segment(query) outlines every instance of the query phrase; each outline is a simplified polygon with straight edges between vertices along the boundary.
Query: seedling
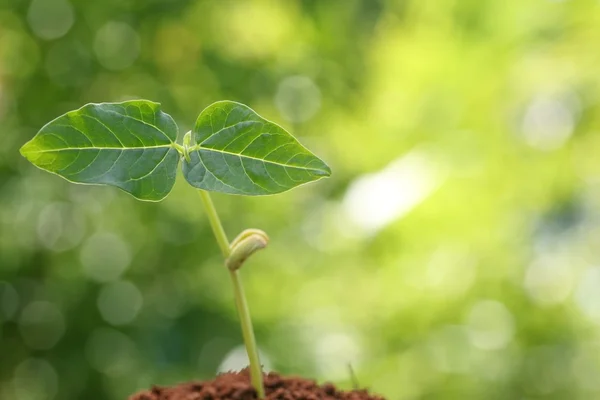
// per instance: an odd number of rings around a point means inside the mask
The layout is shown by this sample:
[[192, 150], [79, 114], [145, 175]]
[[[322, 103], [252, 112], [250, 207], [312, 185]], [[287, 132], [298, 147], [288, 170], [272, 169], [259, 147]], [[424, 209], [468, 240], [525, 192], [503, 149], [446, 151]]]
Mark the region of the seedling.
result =
[[268, 238], [263, 231], [252, 229], [245, 230], [230, 244], [208, 191], [249, 196], [272, 195], [330, 175], [330, 169], [325, 163], [300, 144], [292, 135], [278, 125], [263, 118], [247, 106], [231, 101], [223, 101], [212, 104], [201, 112], [192, 131], [185, 134], [181, 144], [177, 143], [178, 128], [172, 117], [161, 111], [160, 104], [145, 100], [135, 100], [118, 103], [89, 104], [60, 116], [42, 127], [35, 137], [21, 148], [21, 154], [37, 167], [58, 175], [74, 183], [116, 186], [142, 201], [160, 201], [168, 195], [175, 183], [177, 166], [181, 160], [184, 178], [192, 186], [199, 189], [199, 193], [230, 276], [244, 341], [250, 364], [251, 379], [259, 398], [265, 398], [261, 367], [247, 303], [238, 271], [252, 253], [267, 246]]

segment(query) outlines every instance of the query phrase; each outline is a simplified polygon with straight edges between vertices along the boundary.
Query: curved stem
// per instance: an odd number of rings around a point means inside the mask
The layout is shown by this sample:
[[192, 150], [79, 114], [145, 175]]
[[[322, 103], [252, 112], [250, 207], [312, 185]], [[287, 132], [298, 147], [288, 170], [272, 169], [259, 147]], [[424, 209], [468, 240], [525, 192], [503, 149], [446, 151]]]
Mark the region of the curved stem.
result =
[[[249, 360], [251, 381], [257, 393], [259, 399], [263, 399], [265, 395], [262, 376], [262, 371], [248, 305], [245, 296], [242, 284], [237, 270], [228, 270], [232, 281], [236, 306], [240, 320], [243, 338]], [[208, 192], [199, 190], [199, 193], [208, 216], [211, 227], [225, 260], [228, 259], [231, 253], [229, 242], [210, 196]]]

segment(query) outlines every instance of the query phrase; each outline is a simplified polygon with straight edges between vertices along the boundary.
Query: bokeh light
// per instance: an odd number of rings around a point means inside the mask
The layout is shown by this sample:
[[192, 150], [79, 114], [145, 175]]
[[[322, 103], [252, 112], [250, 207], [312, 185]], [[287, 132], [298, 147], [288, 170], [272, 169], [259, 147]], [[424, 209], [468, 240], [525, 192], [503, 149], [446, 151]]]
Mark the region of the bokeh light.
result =
[[143, 298], [138, 288], [130, 282], [126, 281], [116, 281], [103, 286], [98, 296], [97, 303], [100, 313], [105, 321], [113, 325], [122, 325], [127, 324], [133, 321], [139, 312], [143, 304]]
[[59, 384], [58, 374], [53, 366], [45, 360], [36, 358], [28, 358], [20, 363], [15, 369], [12, 384], [15, 398], [26, 400], [50, 400], [54, 399], [57, 393]]
[[19, 321], [19, 327], [24, 341], [30, 348], [37, 349], [46, 350], [55, 346], [65, 332], [65, 327], [64, 316], [57, 306], [48, 302], [39, 301], [28, 304], [22, 311]]
[[83, 214], [78, 210], [67, 203], [54, 203], [48, 205], [43, 208], [38, 219], [37, 232], [39, 241], [46, 247], [51, 250], [58, 251], [63, 251], [68, 250], [78, 245], [82, 240], [85, 230], [85, 220]]
[[68, 0], [32, 0], [29, 7], [27, 17], [30, 27], [37, 36], [43, 39], [50, 40], [56, 39], [65, 35], [72, 28], [75, 18], [73, 8]]
[[512, 339], [514, 332], [514, 321], [511, 313], [502, 303], [491, 300], [484, 300], [475, 304], [470, 311], [467, 319], [469, 338], [472, 344], [476, 347], [485, 350], [497, 350], [506, 347]]
[[102, 26], [96, 34], [94, 42], [94, 51], [98, 60], [102, 66], [110, 70], [122, 70], [132, 65], [139, 55], [140, 51], [140, 38], [136, 31], [127, 23], [111, 21]]
[[279, 83], [275, 99], [275, 103], [282, 117], [288, 121], [295, 123], [300, 123], [305, 122], [314, 116], [321, 107], [321, 94], [319, 88], [309, 77], [303, 76], [292, 76], [284, 79]]
[[114, 280], [120, 277], [128, 267], [131, 261], [131, 252], [127, 244], [123, 239], [116, 235], [111, 233], [97, 233], [86, 240], [81, 249], [80, 259], [83, 267], [83, 272], [90, 278], [99, 282], [105, 282]]
[[368, 232], [377, 231], [408, 212], [426, 198], [435, 188], [439, 183], [440, 178], [436, 172], [436, 168], [425, 154], [418, 152], [414, 152], [396, 160], [382, 171], [357, 178], [349, 187], [343, 205], [349, 218], [359, 227]]
[[523, 120], [523, 134], [527, 143], [533, 147], [543, 150], [553, 150], [563, 145], [569, 138], [572, 134], [575, 126], [576, 111], [573, 106], [563, 99], [543, 97], [535, 98], [527, 108]]
[[533, 300], [541, 305], [552, 305], [561, 303], [565, 301], [571, 293], [574, 279], [574, 275], [573, 268], [574, 260], [562, 257], [558, 255], [542, 256], [540, 259], [536, 260], [527, 268], [524, 283], [526, 289]]

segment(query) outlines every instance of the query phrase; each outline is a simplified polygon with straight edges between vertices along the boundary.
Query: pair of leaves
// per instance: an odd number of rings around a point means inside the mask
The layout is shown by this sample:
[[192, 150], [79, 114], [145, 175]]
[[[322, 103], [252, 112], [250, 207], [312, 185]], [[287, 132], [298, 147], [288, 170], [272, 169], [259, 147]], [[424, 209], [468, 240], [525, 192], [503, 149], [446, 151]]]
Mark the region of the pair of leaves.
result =
[[325, 163], [305, 148], [290, 134], [279, 126], [261, 117], [246, 105], [229, 101], [216, 102], [201, 112], [193, 129], [191, 143], [185, 147], [176, 143], [178, 132], [177, 125], [169, 115], [161, 111], [159, 104], [144, 99], [118, 103], [88, 104], [77, 110], [66, 113], [44, 126], [35, 137], [21, 148], [21, 154], [38, 167], [76, 183], [113, 185], [141, 200], [158, 201], [166, 197], [174, 185], [177, 167], [181, 159], [184, 178], [193, 186], [204, 190], [243, 195], [268, 195], [282, 192], [302, 184], [330, 175], [330, 169]]

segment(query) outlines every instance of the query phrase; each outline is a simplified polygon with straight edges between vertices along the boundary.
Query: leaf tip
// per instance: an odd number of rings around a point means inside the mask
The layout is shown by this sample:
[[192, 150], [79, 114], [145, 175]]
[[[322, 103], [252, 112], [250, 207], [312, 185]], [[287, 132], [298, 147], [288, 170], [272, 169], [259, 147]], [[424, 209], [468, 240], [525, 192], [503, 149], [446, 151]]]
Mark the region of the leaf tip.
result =
[[19, 152], [21, 155], [22, 156], [27, 159], [30, 160], [30, 155], [33, 145], [32, 140], [30, 140], [20, 147]]
[[312, 169], [312, 174], [319, 177], [323, 178], [330, 177], [332, 172], [330, 167], [322, 160], [317, 158], [316, 160], [317, 160], [319, 165], [316, 167]]

